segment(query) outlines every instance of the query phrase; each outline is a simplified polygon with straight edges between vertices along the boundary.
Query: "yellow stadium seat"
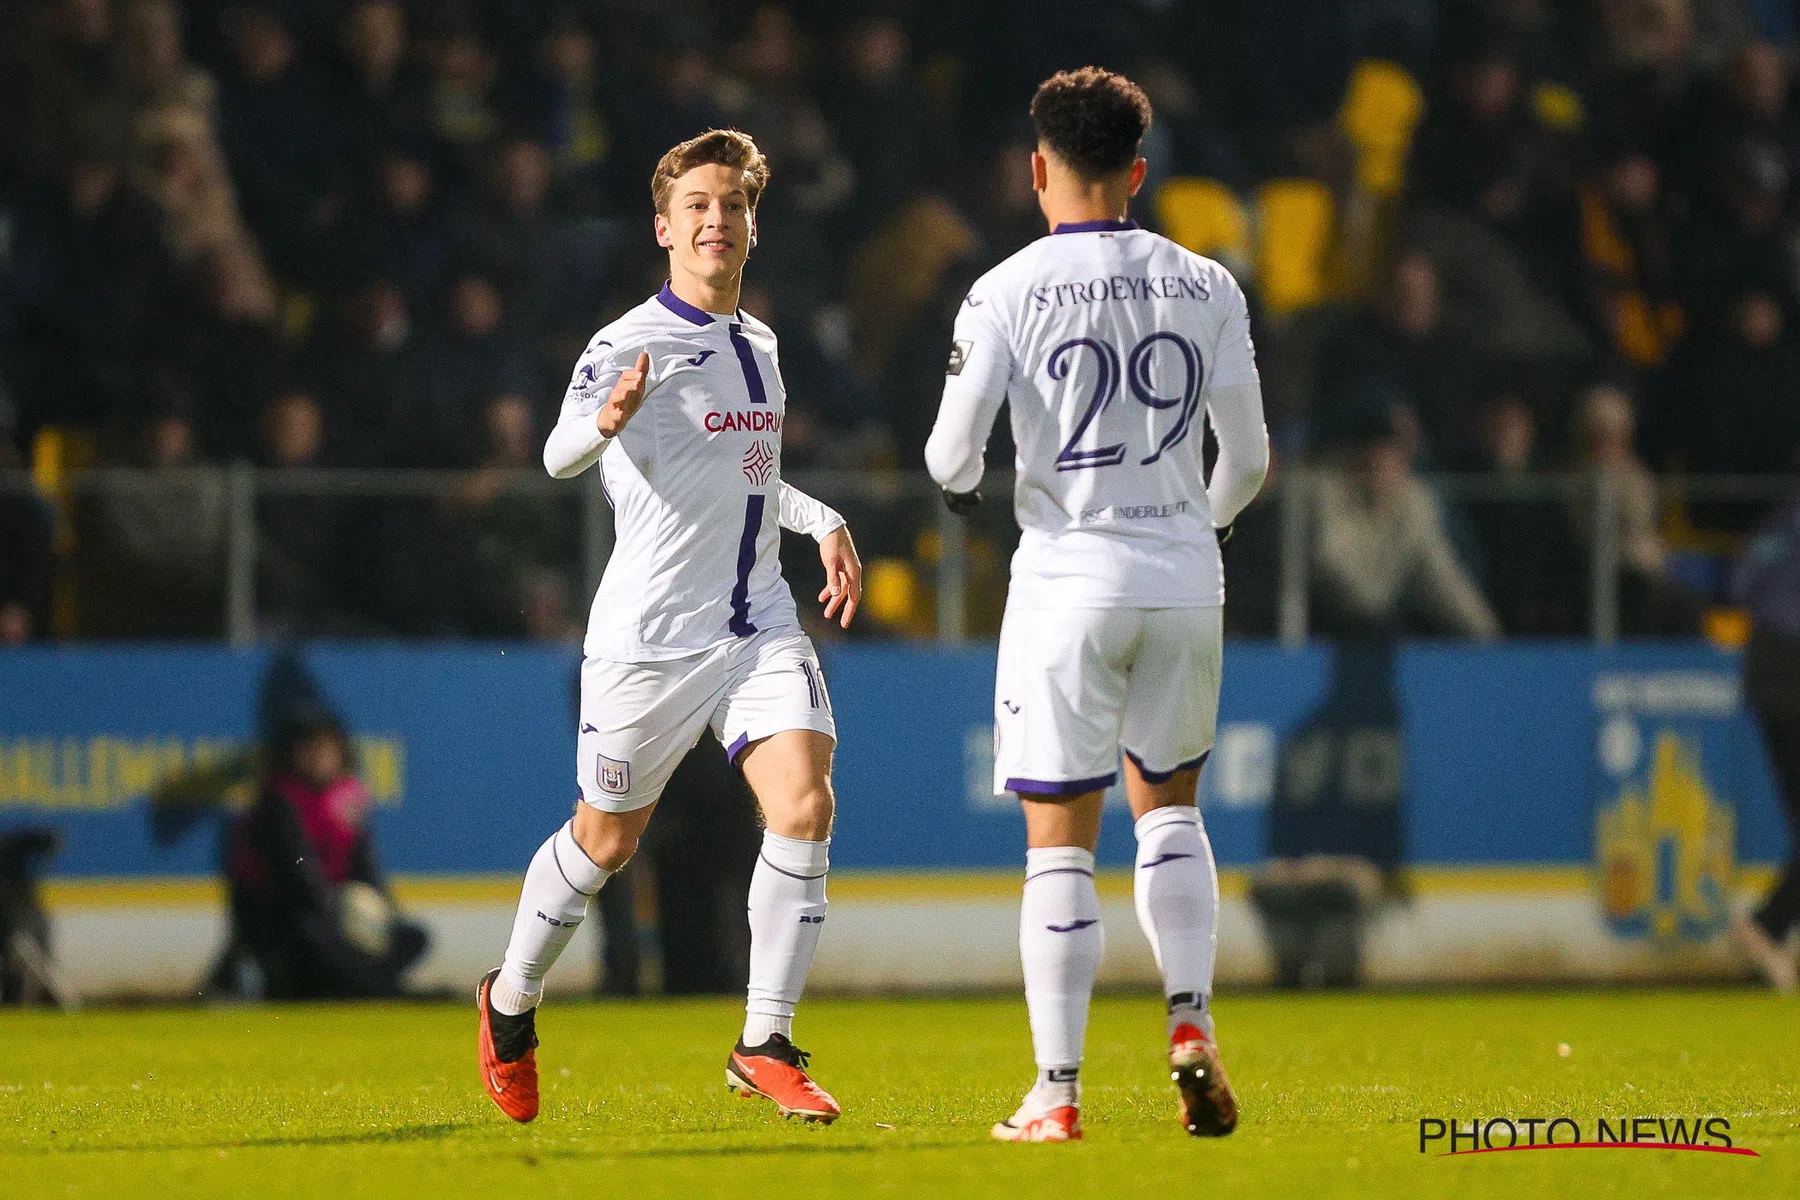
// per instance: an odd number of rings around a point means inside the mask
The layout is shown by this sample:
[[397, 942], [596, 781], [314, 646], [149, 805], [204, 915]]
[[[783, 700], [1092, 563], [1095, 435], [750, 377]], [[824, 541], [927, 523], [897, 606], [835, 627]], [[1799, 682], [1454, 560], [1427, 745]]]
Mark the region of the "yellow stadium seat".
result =
[[1368, 59], [1358, 62], [1353, 69], [1339, 115], [1340, 128], [1358, 149], [1357, 176], [1361, 186], [1376, 197], [1397, 195], [1402, 187], [1413, 135], [1424, 108], [1423, 94], [1417, 82], [1399, 65], [1385, 60]]
[[1249, 220], [1243, 205], [1229, 188], [1214, 180], [1190, 177], [1175, 177], [1166, 181], [1157, 190], [1153, 201], [1156, 218], [1164, 234], [1189, 250], [1219, 259], [1234, 270], [1247, 264], [1249, 259]]
[[1543, 80], [1534, 86], [1531, 93], [1531, 105], [1540, 122], [1554, 132], [1569, 134], [1577, 133], [1584, 127], [1586, 118], [1585, 106], [1579, 93], [1565, 84]]
[[37, 431], [32, 443], [32, 470], [35, 484], [39, 490], [48, 495], [59, 493], [66, 477], [66, 445], [62, 430], [53, 426], [44, 426]]
[[917, 623], [921, 607], [921, 591], [917, 576], [910, 564], [900, 558], [873, 558], [865, 568], [863, 605], [870, 615], [883, 624], [900, 629], [909, 629]]
[[1276, 179], [1263, 184], [1257, 195], [1258, 236], [1256, 262], [1262, 297], [1272, 314], [1282, 316], [1317, 304], [1328, 298], [1327, 265], [1332, 241], [1335, 215], [1332, 195], [1324, 183], [1305, 179]]

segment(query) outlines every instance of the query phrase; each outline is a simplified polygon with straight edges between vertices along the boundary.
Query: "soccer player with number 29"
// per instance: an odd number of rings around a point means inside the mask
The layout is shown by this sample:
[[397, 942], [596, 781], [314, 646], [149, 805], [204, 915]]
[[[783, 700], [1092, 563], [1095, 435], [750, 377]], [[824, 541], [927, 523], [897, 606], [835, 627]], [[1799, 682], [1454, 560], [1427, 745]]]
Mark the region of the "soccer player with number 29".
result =
[[[1144, 92], [1122, 76], [1089, 67], [1046, 80], [1030, 105], [1038, 136], [1032, 175], [1051, 232], [977, 280], [958, 315], [940, 413], [926, 449], [927, 464], [954, 510], [977, 503], [985, 442], [1003, 400], [1009, 400], [1018, 471], [1014, 502], [1021, 530], [999, 645], [995, 713], [996, 790], [1020, 795], [1029, 840], [1019, 939], [1039, 1079], [1017, 1113], [992, 1131], [1007, 1142], [1079, 1139], [1079, 1075], [1089, 1000], [1104, 944], [1093, 870], [1103, 799], [1124, 749], [1125, 790], [1136, 824], [1135, 906], [1164, 978], [1168, 1009], [1168, 1060], [1188, 1133], [1229, 1134], [1238, 1114], [1218, 1056], [1210, 1004], [1218, 907], [1215, 864], [1195, 802], [1198, 773], [1213, 744], [1221, 672], [1222, 547], [1232, 519], [1257, 493], [1267, 468], [1267, 440], [1244, 295], [1226, 269], [1124, 219], [1146, 169], [1138, 149], [1152, 117]], [[1202, 410], [1220, 446], [1210, 484], [1202, 478]]]
[[769, 177], [764, 157], [742, 132], [714, 130], [675, 147], [660, 161], [652, 180], [656, 239], [669, 253], [670, 279], [658, 294], [599, 331], [580, 358], [543, 458], [551, 475], [567, 479], [596, 464], [615, 511], [617, 542], [591, 610], [582, 673], [575, 815], [541, 846], [529, 866], [504, 963], [480, 981], [478, 1051], [484, 1087], [507, 1116], [528, 1122], [539, 1112], [535, 1017], [545, 978], [604, 882], [628, 861], [675, 766], [710, 724], [755, 794], [768, 824], [749, 893], [751, 957], [746, 1024], [725, 1068], [728, 1087], [772, 1100], [783, 1115], [829, 1123], [841, 1110], [806, 1074], [807, 1055], [791, 1041], [792, 1022], [825, 917], [835, 726], [817, 654], [802, 630], [778, 561], [780, 527], [816, 538], [825, 570], [824, 613], [848, 627], [861, 598], [861, 566], [842, 517], [780, 480], [780, 438], [785, 398], [771, 329], [737, 309], [746, 257], [756, 241], [755, 208]]

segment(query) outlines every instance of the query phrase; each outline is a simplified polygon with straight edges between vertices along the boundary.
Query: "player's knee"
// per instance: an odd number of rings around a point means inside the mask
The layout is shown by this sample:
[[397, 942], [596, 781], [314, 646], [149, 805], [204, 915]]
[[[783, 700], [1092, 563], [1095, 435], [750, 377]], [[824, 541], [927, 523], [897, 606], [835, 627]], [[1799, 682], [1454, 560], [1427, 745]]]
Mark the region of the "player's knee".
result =
[[767, 813], [770, 827], [784, 836], [811, 841], [823, 841], [830, 836], [834, 811], [834, 798], [828, 783], [821, 782], [807, 787], [791, 798], [788, 803], [781, 805], [781, 813]]
[[585, 822], [578, 821], [574, 830], [575, 839], [583, 851], [596, 865], [608, 871], [616, 871], [622, 868], [636, 852], [640, 840], [639, 835], [611, 821]]

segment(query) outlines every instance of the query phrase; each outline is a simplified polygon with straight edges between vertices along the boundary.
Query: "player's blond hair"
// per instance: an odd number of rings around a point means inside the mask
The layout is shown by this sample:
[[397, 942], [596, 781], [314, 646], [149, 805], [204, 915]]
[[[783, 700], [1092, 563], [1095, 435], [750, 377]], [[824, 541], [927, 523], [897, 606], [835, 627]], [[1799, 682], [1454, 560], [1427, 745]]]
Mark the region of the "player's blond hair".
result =
[[663, 155], [653, 174], [651, 184], [653, 202], [656, 213], [666, 213], [675, 181], [695, 167], [716, 164], [742, 171], [750, 209], [754, 210], [762, 191], [767, 185], [770, 173], [766, 158], [749, 135], [735, 129], [714, 129], [677, 145]]

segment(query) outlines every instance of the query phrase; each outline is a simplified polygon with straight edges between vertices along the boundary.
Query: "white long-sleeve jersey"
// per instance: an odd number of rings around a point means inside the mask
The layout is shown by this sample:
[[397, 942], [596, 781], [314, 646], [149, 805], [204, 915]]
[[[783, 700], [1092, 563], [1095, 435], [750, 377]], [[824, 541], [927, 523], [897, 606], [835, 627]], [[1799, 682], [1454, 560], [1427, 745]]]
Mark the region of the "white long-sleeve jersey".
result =
[[[1002, 402], [1009, 400], [1017, 460], [1015, 510], [1022, 533], [1013, 562], [1009, 605], [1024, 607], [1197, 607], [1223, 604], [1222, 568], [1214, 527], [1228, 525], [1259, 490], [1268, 464], [1267, 434], [1244, 294], [1225, 267], [1129, 222], [1102, 221], [1060, 226], [978, 279], [958, 313], [941, 407], [924, 454], [934, 480], [953, 491], [972, 491], [984, 473], [983, 449]], [[1220, 449], [1210, 486], [1203, 480], [1201, 413], [1205, 409]]]
[[[780, 480], [780, 438], [785, 402], [773, 331], [752, 316], [709, 314], [682, 301], [665, 285], [663, 291], [600, 330], [580, 357], [543, 457], [551, 476], [569, 478], [597, 463], [615, 513], [616, 543], [591, 609], [584, 649], [588, 657], [639, 663], [685, 657], [761, 630], [799, 626], [792, 595], [779, 570], [779, 527], [822, 538], [845, 523], [836, 512]], [[651, 356], [644, 404], [615, 439], [600, 434], [595, 417], [624, 370], [634, 367], [641, 351]]]

